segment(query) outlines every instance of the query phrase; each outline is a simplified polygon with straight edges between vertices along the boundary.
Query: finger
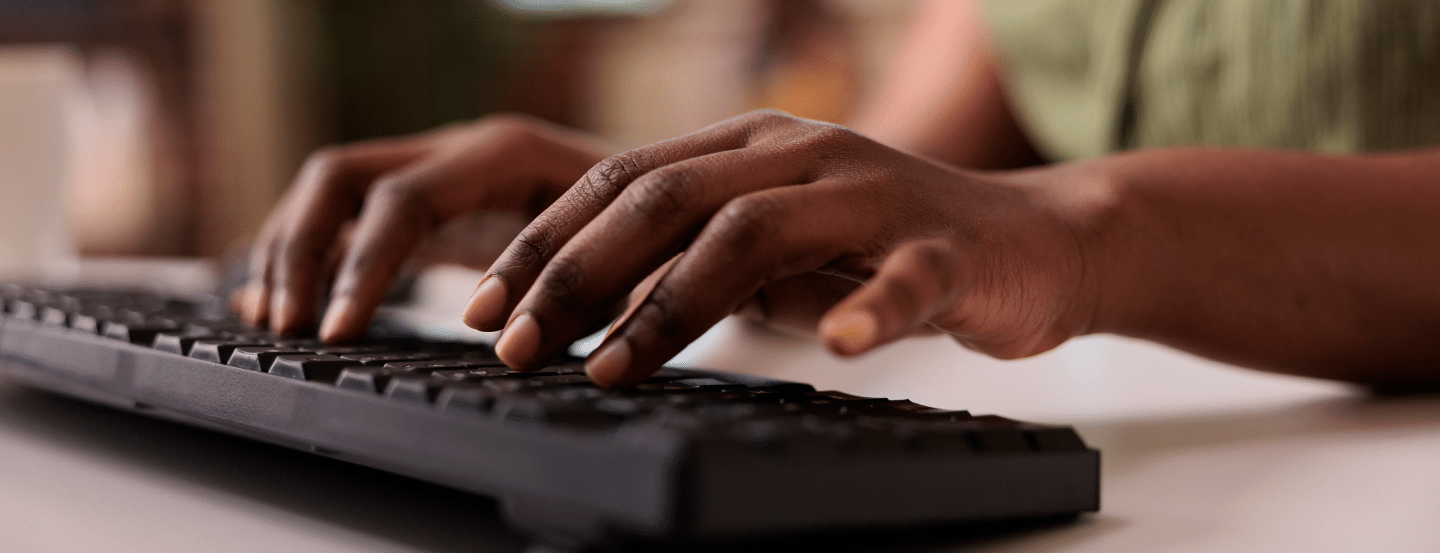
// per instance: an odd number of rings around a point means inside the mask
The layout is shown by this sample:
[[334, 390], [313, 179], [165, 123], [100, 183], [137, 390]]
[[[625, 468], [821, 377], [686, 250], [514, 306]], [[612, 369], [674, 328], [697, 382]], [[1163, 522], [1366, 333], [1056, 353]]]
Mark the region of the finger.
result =
[[[540, 365], [563, 350], [594, 323], [601, 307], [618, 301], [640, 281], [684, 247], [714, 213], [736, 196], [759, 190], [807, 182], [811, 177], [808, 166], [798, 161], [807, 153], [791, 148], [762, 148], [724, 151], [681, 161], [649, 172], [624, 189], [613, 202], [580, 231], [550, 260], [515, 309], [514, 332], [508, 326], [496, 348], [500, 358], [520, 369]], [[751, 168], [742, 174], [736, 168]]]
[[820, 337], [828, 349], [841, 356], [856, 356], [929, 327], [927, 322], [952, 306], [964, 290], [969, 289], [971, 273], [967, 271], [953, 247], [942, 239], [927, 239], [902, 244], [887, 257], [873, 277], [824, 316], [819, 326]]
[[587, 363], [586, 369], [592, 380], [603, 386], [625, 386], [642, 380], [769, 282], [806, 272], [858, 251], [864, 251], [883, 235], [876, 218], [860, 216], [870, 206], [835, 193], [829, 179], [805, 186], [782, 187], [749, 194], [727, 203], [705, 226], [683, 256], [628, 319], [622, 321]]
[[349, 236], [347, 246], [338, 268], [331, 294], [331, 301], [319, 332], [321, 339], [331, 342], [341, 342], [362, 336], [368, 327], [371, 316], [386, 295], [388, 287], [415, 246], [432, 229], [464, 209], [460, 205], [445, 206], [444, 189], [449, 181], [450, 159], [425, 159], [424, 161], [379, 179], [366, 196], [363, 209]]
[[575, 143], [575, 137], [524, 118], [491, 117], [474, 126], [458, 143], [444, 142], [442, 151], [383, 179], [370, 190], [354, 234], [352, 246], [342, 262], [321, 329], [322, 338], [334, 343], [362, 336], [390, 283], [420, 239], [430, 230], [461, 215], [478, 210], [509, 210], [533, 213], [546, 206], [568, 188], [580, 171], [592, 164], [595, 156]]
[[698, 157], [742, 148], [764, 125], [773, 121], [774, 114], [745, 116], [721, 123], [687, 136], [655, 144], [610, 157], [591, 168], [578, 182], [526, 227], [494, 264], [466, 307], [464, 318], [467, 325], [480, 330], [498, 330], [514, 317], [513, 309], [554, 256], [582, 229], [609, 206], [629, 185], [655, 169]]
[[341, 225], [355, 213], [366, 190], [377, 176], [418, 159], [428, 148], [427, 136], [368, 142], [324, 150], [310, 158], [300, 172], [283, 206], [271, 217], [278, 223], [268, 244], [268, 251], [261, 252], [259, 274], [252, 272], [252, 282], [264, 283], [254, 297], [256, 312], [263, 312], [268, 304], [269, 322], [273, 330], [284, 333], [296, 332], [312, 323], [321, 274]]
[[[269, 285], [270, 261], [274, 248], [273, 231], [268, 233], [262, 231], [262, 233], [251, 250], [248, 263], [246, 281], [237, 291], [238, 297], [235, 302], [242, 320], [252, 326], [261, 326], [267, 322], [269, 306]], [[277, 217], [278, 213], [271, 216], [273, 218]]]
[[615, 318], [616, 324], [612, 325], [611, 331], [606, 333], [607, 337], [620, 327], [623, 322], [629, 319], [659, 283], [662, 278], [668, 273], [684, 254], [682, 252], [659, 267], [643, 280], [629, 293], [624, 311]]
[[[323, 283], [334, 283], [339, 273], [341, 262], [346, 258], [354, 241], [355, 221], [351, 220], [342, 225], [337, 234], [335, 246], [326, 259], [320, 280]], [[322, 295], [330, 290], [326, 287], [322, 287], [321, 291]]]

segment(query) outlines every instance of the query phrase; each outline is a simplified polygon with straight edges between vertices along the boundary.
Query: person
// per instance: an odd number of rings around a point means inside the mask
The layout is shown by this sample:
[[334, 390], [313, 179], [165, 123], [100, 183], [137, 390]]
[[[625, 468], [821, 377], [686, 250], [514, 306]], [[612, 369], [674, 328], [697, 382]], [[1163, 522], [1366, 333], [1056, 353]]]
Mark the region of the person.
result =
[[1253, 3], [1246, 1], [1071, 0], [977, 3], [934, 0], [924, 4], [887, 77], [847, 128], [761, 110], [676, 138], [623, 153], [608, 152], [597, 138], [520, 116], [500, 115], [417, 135], [327, 148], [313, 155], [265, 225], [253, 249], [250, 280], [235, 299], [244, 318], [286, 333], [309, 323], [330, 252], [342, 252], [319, 335], [329, 342], [358, 338], [408, 254], [436, 226], [477, 210], [521, 212], [533, 218], [491, 265], [463, 313], [468, 326], [502, 331], [496, 351], [512, 368], [535, 369], [629, 304], [585, 369], [602, 386], [626, 386], [644, 378], [717, 321], [736, 313], [783, 328], [809, 328], [838, 355], [855, 356], [916, 333], [945, 332], [967, 347], [1004, 359], [1036, 355], [1081, 334], [1110, 333], [1147, 339], [1222, 361], [1263, 370], [1380, 385], [1426, 385], [1440, 380], [1440, 226], [1440, 97], [1432, 91], [1440, 50], [1435, 5], [1417, 2]]

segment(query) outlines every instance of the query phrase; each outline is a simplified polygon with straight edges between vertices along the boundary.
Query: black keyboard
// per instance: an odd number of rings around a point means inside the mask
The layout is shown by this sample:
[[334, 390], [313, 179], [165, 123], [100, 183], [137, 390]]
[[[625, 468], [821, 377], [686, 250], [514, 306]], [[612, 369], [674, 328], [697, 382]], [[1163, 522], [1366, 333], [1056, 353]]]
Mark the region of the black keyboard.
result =
[[218, 301], [186, 299], [144, 293], [0, 286], [0, 374], [62, 393], [293, 447], [494, 497], [509, 523], [550, 543], [577, 545], [623, 540], [657, 543], [740, 538], [816, 531], [1062, 517], [1099, 509], [1099, 452], [1088, 448], [1072, 429], [927, 407], [914, 403], [815, 390], [809, 385], [723, 372], [666, 368], [632, 389], [604, 390], [589, 384], [579, 358], [566, 358], [536, 373], [507, 371], [488, 345], [394, 337], [338, 346], [256, 330], [227, 317]]

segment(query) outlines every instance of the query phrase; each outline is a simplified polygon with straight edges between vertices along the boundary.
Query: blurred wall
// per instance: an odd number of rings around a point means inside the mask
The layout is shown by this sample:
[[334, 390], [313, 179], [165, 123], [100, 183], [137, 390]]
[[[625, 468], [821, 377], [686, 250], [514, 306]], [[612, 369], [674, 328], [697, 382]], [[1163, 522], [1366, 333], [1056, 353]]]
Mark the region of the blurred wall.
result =
[[81, 156], [69, 196], [80, 250], [92, 254], [218, 255], [255, 231], [308, 152], [323, 144], [416, 131], [497, 111], [519, 111], [590, 130], [628, 148], [671, 137], [757, 107], [775, 107], [808, 117], [842, 122], [889, 50], [912, 5], [908, 0], [629, 0], [598, 3], [509, 0], [0, 0], [0, 45], [66, 44], [77, 52], [78, 87], [88, 95], [89, 116], [77, 131], [106, 156]]

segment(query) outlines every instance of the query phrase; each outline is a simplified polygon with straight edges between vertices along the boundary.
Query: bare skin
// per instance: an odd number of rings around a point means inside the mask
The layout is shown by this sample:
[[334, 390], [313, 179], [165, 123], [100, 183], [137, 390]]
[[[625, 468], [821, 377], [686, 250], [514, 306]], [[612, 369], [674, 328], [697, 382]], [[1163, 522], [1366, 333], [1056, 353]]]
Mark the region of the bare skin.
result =
[[332, 303], [319, 334], [329, 340], [344, 340], [362, 335], [391, 282], [411, 252], [427, 235], [452, 220], [477, 211], [510, 211], [532, 218], [568, 189], [577, 177], [607, 154], [602, 143], [591, 137], [523, 116], [495, 116], [464, 125], [448, 127], [412, 136], [378, 140], [328, 148], [312, 154], [263, 227], [252, 248], [249, 280], [232, 301], [247, 321], [285, 334], [308, 329], [315, 319], [314, 306], [323, 281], [333, 279]]
[[[407, 139], [341, 147], [306, 168], [257, 243], [252, 281], [237, 302], [247, 319], [284, 331], [299, 329], [314, 315], [305, 311], [325, 277], [326, 254], [340, 257], [330, 310], [320, 330], [327, 342], [360, 336], [386, 285], [417, 241], [443, 221], [476, 210], [512, 210], [535, 218], [492, 265], [465, 309], [465, 323], [482, 330], [504, 330], [496, 350], [513, 368], [537, 369], [632, 297], [630, 309], [587, 363], [587, 373], [601, 386], [622, 386], [641, 380], [721, 318], [737, 312], [786, 328], [813, 329], [837, 355], [857, 355], [913, 334], [942, 331], [969, 347], [1003, 358], [1035, 355], [1078, 335], [1105, 332], [1141, 337], [1237, 364], [1273, 371], [1385, 385], [1430, 384], [1440, 379], [1440, 287], [1432, 284], [1440, 270], [1439, 149], [1349, 156], [1213, 149], [1148, 150], [1029, 169], [1035, 155], [1005, 105], [1003, 91], [971, 3], [938, 1], [927, 4], [895, 69], [855, 121], [858, 131], [772, 112], [751, 113], [686, 136], [606, 158], [593, 139], [530, 120], [505, 118]], [[339, 229], [353, 217], [356, 230], [343, 248]], [[944, 47], [952, 55], [921, 59]]]

